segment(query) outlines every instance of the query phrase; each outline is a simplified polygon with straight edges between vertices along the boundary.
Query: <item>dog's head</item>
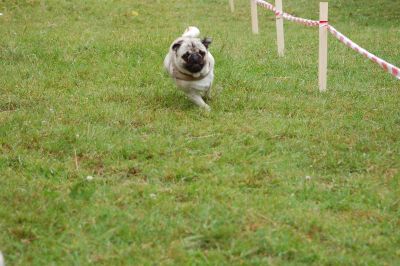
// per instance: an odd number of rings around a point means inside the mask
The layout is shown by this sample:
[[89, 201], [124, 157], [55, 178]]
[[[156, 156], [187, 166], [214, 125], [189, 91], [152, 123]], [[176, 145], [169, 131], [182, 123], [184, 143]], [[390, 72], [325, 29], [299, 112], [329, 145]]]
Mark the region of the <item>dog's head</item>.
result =
[[208, 48], [212, 41], [211, 38], [205, 38], [201, 40], [197, 38], [190, 38], [184, 37], [176, 40], [171, 47], [172, 51], [175, 53], [176, 59], [175, 61], [178, 68], [183, 69], [193, 74], [201, 72], [201, 71], [208, 62]]

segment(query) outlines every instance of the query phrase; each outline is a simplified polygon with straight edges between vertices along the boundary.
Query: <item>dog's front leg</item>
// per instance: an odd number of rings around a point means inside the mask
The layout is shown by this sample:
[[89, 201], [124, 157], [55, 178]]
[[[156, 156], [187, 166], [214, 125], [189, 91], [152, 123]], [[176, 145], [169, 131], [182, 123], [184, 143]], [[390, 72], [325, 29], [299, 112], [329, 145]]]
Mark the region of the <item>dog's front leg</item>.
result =
[[211, 100], [212, 99], [211, 92], [211, 87], [212, 89], [211, 85], [206, 92], [205, 95], [206, 100]]
[[205, 109], [207, 111], [211, 111], [211, 110], [210, 106], [206, 104], [200, 95], [193, 93], [187, 93], [187, 97], [194, 103], [200, 107]]

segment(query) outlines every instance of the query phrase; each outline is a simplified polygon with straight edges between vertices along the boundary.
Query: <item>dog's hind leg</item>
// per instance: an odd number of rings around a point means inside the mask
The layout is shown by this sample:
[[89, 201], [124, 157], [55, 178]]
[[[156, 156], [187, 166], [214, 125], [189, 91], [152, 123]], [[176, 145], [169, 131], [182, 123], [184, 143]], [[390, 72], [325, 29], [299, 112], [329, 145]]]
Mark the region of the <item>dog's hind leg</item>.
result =
[[193, 93], [187, 93], [187, 97], [194, 103], [200, 107], [205, 109], [207, 111], [211, 111], [211, 110], [210, 106], [206, 104], [200, 95]]

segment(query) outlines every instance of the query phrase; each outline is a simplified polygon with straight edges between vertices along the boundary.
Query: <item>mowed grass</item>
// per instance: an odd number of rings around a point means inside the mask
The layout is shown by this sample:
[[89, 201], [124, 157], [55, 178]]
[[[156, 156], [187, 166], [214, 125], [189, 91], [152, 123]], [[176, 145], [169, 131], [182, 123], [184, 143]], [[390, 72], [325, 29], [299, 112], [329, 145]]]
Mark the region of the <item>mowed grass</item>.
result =
[[[4, 0], [0, 4], [0, 84], [0, 247], [8, 265], [251, 265], [398, 265], [400, 261], [400, 82], [330, 37], [328, 91], [319, 94], [317, 76], [318, 30], [286, 22], [286, 56], [277, 58], [273, 14], [259, 7], [260, 35], [251, 34], [249, 2], [236, 0], [236, 12], [231, 14], [226, 0], [199, 0], [79, 1]], [[163, 71], [162, 62], [170, 44], [189, 25], [197, 25], [205, 36], [213, 36], [212, 53], [216, 59], [215, 80], [211, 113], [201, 112], [179, 92]], [[339, 30], [364, 47], [396, 65], [400, 65], [400, 7], [395, 0], [337, 1], [330, 1], [330, 22]], [[318, 0], [285, 0], [284, 5], [288, 12], [311, 19], [318, 19]]]

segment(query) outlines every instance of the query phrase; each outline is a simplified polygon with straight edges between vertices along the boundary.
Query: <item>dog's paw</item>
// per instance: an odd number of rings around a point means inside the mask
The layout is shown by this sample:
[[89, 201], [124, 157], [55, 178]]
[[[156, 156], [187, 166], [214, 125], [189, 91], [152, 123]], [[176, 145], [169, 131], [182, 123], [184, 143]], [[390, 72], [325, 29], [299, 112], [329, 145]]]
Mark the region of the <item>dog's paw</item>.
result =
[[211, 112], [211, 107], [209, 105], [205, 104], [205, 105], [201, 107], [204, 111], [209, 112]]

